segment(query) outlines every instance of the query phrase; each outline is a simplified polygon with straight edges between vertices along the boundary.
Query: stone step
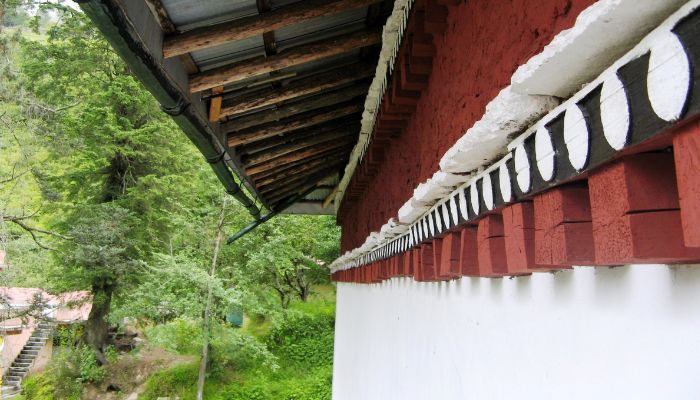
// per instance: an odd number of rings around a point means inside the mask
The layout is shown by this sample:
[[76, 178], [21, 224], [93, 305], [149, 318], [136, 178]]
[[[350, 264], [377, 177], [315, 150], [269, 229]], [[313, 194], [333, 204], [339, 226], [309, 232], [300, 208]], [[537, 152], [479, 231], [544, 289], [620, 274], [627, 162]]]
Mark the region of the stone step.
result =
[[8, 392], [3, 392], [2, 397], [3, 400], [7, 400], [15, 398], [20, 395], [20, 389], [15, 389], [11, 390], [6, 391]]
[[21, 381], [21, 377], [13, 376], [6, 376], [3, 380], [3, 382], [10, 383], [17, 383], [17, 384]]
[[[30, 364], [33, 362], [34, 358], [32, 358], [18, 357], [13, 364], [17, 363], [18, 364]], [[16, 365], [19, 366], [24, 366], [22, 365]]]
[[27, 372], [25, 371], [27, 370], [21, 370], [17, 368], [13, 367], [10, 367], [6, 372], [7, 375], [21, 375]]
[[16, 394], [19, 393], [20, 389], [18, 386], [14, 385], [3, 385], [2, 388], [2, 392], [3, 396]]
[[35, 355], [37, 355], [39, 351], [40, 350], [30, 349], [25, 349], [21, 350], [20, 354]]

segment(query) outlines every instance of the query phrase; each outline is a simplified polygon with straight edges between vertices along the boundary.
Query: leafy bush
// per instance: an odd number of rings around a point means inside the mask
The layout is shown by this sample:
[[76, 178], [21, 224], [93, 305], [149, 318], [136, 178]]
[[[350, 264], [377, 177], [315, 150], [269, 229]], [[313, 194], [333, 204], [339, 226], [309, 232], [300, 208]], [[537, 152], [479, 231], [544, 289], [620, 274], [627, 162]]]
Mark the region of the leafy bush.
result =
[[[31, 375], [25, 378], [22, 382], [22, 389], [23, 395], [26, 400], [53, 400], [57, 398], [54, 396], [55, 390], [55, 378], [44, 372], [43, 374]], [[74, 396], [66, 398], [70, 400], [75, 399], [79, 399], [80, 392], [78, 391]]]
[[58, 347], [55, 351], [54, 355], [45, 372], [27, 377], [22, 383], [23, 392], [26, 400], [51, 400], [55, 399], [68, 400], [80, 400], [83, 384], [100, 382], [106, 378], [107, 370], [103, 367], [98, 365], [94, 351], [86, 345]]
[[152, 344], [162, 347], [170, 351], [180, 354], [186, 354], [191, 355], [200, 353], [203, 341], [201, 325], [191, 320], [179, 318], [168, 323], [155, 326], [146, 330], [146, 336]]
[[150, 377], [146, 383], [146, 389], [139, 398], [146, 400], [155, 400], [161, 397], [169, 396], [172, 397], [177, 396], [183, 399], [193, 398], [196, 391], [199, 362], [182, 364], [169, 369], [157, 372]]
[[325, 312], [310, 314], [294, 310], [289, 312], [283, 320], [277, 322], [269, 332], [265, 340], [268, 347], [274, 354], [291, 362], [309, 367], [315, 367], [332, 365], [333, 353], [333, 333], [335, 321], [333, 313]]
[[262, 368], [275, 371], [278, 368], [277, 359], [265, 346], [265, 345], [249, 334], [243, 333], [236, 329], [227, 327], [220, 325], [215, 325], [212, 330], [211, 347], [211, 363], [212, 367], [211, 372], [220, 374], [228, 369], [238, 371], [253, 368]]

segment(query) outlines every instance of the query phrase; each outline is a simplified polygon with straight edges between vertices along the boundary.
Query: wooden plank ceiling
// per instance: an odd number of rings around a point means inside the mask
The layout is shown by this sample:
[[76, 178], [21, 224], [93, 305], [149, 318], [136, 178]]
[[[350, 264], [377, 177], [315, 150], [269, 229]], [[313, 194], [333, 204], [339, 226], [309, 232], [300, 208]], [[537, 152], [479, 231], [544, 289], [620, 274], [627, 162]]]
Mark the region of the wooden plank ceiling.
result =
[[207, 101], [210, 121], [219, 127], [227, 142], [230, 155], [268, 209], [274, 209], [291, 197], [315, 186], [321, 191], [303, 201], [321, 204], [341, 175], [358, 136], [365, 97], [376, 66], [381, 42], [381, 29], [393, 5], [393, 0], [246, 0], [235, 2], [238, 9], [207, 10], [209, 3], [192, 0], [149, 0], [166, 32], [163, 47], [164, 59], [178, 57], [189, 68], [189, 91]]

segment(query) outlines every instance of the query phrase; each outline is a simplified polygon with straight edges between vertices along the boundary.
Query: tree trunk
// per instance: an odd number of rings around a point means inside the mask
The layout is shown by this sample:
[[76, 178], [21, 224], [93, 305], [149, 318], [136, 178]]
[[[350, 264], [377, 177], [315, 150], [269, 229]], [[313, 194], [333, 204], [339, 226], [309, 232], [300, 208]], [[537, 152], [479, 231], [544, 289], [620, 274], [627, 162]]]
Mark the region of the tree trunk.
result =
[[113, 285], [102, 282], [95, 282], [92, 286], [92, 292], [93, 298], [91, 311], [86, 322], [83, 338], [86, 343], [92, 347], [95, 352], [97, 360], [100, 365], [106, 365], [107, 361], [104, 354], [104, 350], [108, 342], [108, 335], [109, 325], [105, 318], [109, 313], [114, 289]]
[[212, 297], [212, 281], [215, 276], [217, 261], [222, 237], [225, 218], [226, 197], [223, 197], [220, 216], [216, 230], [216, 236], [214, 242], [214, 246], [209, 275], [209, 279], [203, 327], [204, 333], [204, 341], [202, 349], [198, 378], [196, 400], [203, 400], [203, 394], [208, 354], [209, 356], [210, 328]]

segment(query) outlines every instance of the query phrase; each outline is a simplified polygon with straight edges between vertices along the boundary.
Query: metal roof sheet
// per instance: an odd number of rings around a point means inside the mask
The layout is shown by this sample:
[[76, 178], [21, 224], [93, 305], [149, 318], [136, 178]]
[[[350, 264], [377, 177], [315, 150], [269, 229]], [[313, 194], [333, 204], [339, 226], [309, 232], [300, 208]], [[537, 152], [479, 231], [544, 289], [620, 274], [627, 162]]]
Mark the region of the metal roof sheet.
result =
[[211, 25], [239, 18], [250, 15], [258, 15], [256, 0], [162, 0], [163, 6], [167, 12], [172, 22], [181, 30], [189, 30], [198, 27]]

